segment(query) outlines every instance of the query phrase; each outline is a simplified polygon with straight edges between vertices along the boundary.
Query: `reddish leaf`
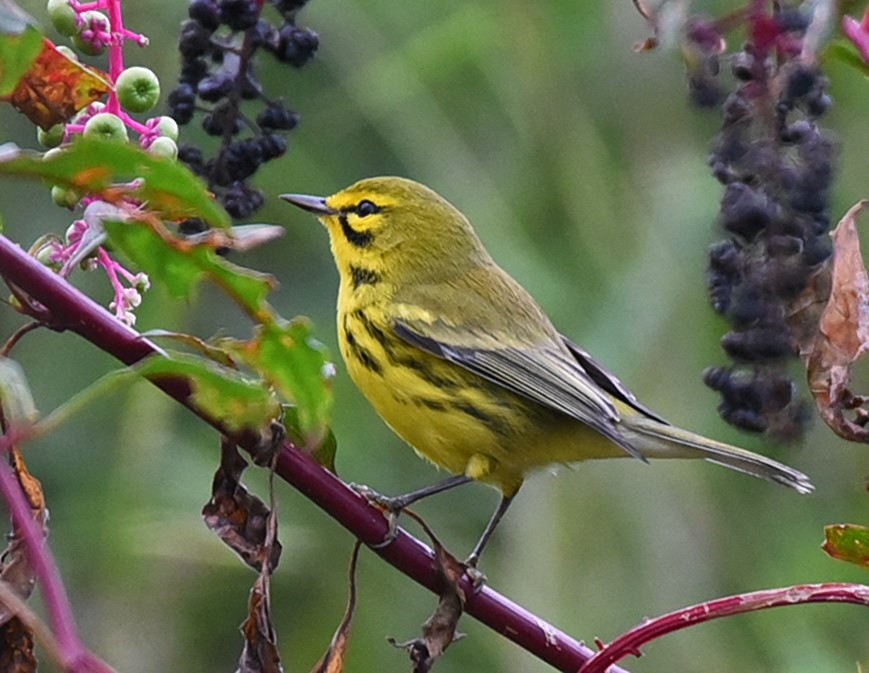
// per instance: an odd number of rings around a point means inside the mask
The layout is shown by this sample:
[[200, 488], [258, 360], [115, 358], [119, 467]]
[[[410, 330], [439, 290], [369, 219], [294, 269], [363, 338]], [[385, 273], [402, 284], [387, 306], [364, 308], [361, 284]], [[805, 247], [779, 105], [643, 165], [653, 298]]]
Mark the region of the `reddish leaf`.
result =
[[[820, 414], [829, 427], [837, 434], [850, 441], [869, 442], [869, 433], [865, 426], [869, 418], [869, 411], [862, 406], [867, 400], [861, 395], [855, 395], [849, 388], [852, 366], [869, 347], [869, 279], [862, 258], [856, 224], [856, 216], [869, 205], [869, 201], [862, 201], [848, 211], [831, 235], [834, 243], [830, 295], [821, 314], [817, 333], [813, 339], [801, 343], [802, 356], [806, 363], [809, 386]], [[849, 418], [846, 412], [850, 412], [855, 417]]]
[[349, 579], [348, 602], [343, 616], [327, 650], [311, 671], [311, 673], [343, 673], [346, 651], [348, 645], [353, 616], [355, 610], [357, 593], [356, 586], [356, 570], [359, 553], [361, 546], [361, 541], [357, 540], [352, 552], [349, 571]]
[[224, 438], [221, 445], [221, 464], [215, 474], [211, 499], [202, 510], [203, 518], [207, 526], [226, 544], [241, 557], [244, 562], [256, 570], [262, 569], [266, 558], [268, 571], [272, 572], [280, 560], [281, 544], [269, 534], [271, 511], [262, 500], [250, 493], [240, 482], [241, 475], [247, 465], [232, 442]]
[[850, 524], [837, 524], [825, 526], [825, 540], [822, 546], [823, 550], [831, 557], [853, 563], [869, 569], [869, 527]]
[[42, 51], [22, 78], [12, 93], [3, 97], [35, 124], [46, 130], [59, 123], [66, 121], [78, 111], [105, 95], [111, 88], [105, 73], [72, 60], [56, 49], [50, 40], [44, 39]]

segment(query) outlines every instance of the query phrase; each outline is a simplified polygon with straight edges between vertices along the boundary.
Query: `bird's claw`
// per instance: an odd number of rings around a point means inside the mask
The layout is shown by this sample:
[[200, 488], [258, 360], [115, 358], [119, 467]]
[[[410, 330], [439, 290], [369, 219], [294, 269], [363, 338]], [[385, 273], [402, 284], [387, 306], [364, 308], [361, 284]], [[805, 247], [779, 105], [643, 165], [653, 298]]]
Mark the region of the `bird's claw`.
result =
[[363, 484], [349, 483], [350, 488], [366, 499], [368, 503], [382, 511], [388, 525], [387, 532], [382, 542], [367, 545], [375, 551], [386, 547], [395, 540], [399, 533], [398, 520], [399, 516], [404, 506], [399, 499], [386, 496]]
[[470, 581], [473, 589], [475, 593], [480, 591], [484, 585], [488, 582], [486, 575], [476, 568], [477, 559], [470, 557], [464, 562], [465, 570], [465, 574]]

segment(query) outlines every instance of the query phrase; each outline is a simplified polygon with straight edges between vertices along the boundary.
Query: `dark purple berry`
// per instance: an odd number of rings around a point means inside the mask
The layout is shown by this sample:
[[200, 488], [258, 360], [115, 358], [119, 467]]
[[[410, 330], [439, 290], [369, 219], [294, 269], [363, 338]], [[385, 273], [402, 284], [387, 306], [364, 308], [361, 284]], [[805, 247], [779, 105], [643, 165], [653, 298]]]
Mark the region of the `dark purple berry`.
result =
[[187, 20], [182, 25], [179, 40], [179, 50], [182, 56], [186, 59], [191, 59], [204, 55], [211, 47], [211, 32], [196, 21], [192, 20]]
[[255, 0], [220, 0], [219, 5], [221, 22], [233, 30], [239, 31], [243, 31], [255, 26], [259, 17], [260, 10]]
[[223, 196], [222, 200], [224, 207], [231, 216], [235, 218], [245, 218], [261, 207], [264, 202], [263, 194], [258, 190], [247, 186], [239, 182], [232, 185]]
[[281, 136], [274, 134], [267, 134], [260, 137], [258, 141], [264, 161], [268, 161], [281, 156], [287, 151], [287, 140]]
[[276, 101], [271, 103], [257, 115], [256, 124], [263, 130], [291, 130], [297, 126], [299, 121], [299, 115], [295, 112], [288, 110], [282, 101]]
[[215, 0], [191, 0], [188, 10], [188, 16], [197, 22], [206, 29], [212, 32], [218, 28], [220, 24], [220, 11]]
[[232, 79], [222, 73], [217, 73], [201, 80], [197, 88], [198, 94], [204, 101], [215, 102], [223, 98], [230, 93], [233, 87], [233, 83]]
[[305, 28], [299, 28], [290, 23], [286, 23], [280, 28], [278, 45], [275, 50], [275, 55], [281, 62], [285, 62], [295, 67], [301, 67], [313, 58], [319, 45], [318, 35], [312, 30]]

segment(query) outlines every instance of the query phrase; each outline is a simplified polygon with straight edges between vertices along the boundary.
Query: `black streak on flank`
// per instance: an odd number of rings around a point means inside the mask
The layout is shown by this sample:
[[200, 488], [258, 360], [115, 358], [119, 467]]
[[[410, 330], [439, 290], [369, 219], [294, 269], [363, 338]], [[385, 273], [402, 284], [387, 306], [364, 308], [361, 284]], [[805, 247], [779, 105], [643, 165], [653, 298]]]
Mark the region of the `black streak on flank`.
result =
[[480, 421], [494, 432], [500, 434], [507, 434], [507, 428], [503, 420], [486, 413], [474, 405], [467, 402], [462, 401], [451, 404], [453, 408], [464, 413], [473, 418]]
[[367, 369], [375, 374], [382, 375], [382, 366], [375, 358], [372, 353], [359, 344], [348, 326], [348, 321], [345, 319], [343, 327], [344, 334], [347, 345], [354, 357]]
[[357, 310], [353, 314], [363, 326], [368, 334], [379, 343], [390, 358], [390, 360], [394, 361], [393, 345], [386, 333], [371, 321], [367, 315], [363, 310]]
[[359, 231], [354, 229], [349, 225], [347, 213], [340, 213], [339, 218], [343, 234], [350, 244], [358, 248], [363, 248], [367, 247], [371, 244], [373, 237], [371, 233], [366, 231]]
[[381, 275], [370, 269], [353, 265], [350, 265], [349, 271], [353, 288], [356, 289], [363, 285], [375, 285], [381, 281]]

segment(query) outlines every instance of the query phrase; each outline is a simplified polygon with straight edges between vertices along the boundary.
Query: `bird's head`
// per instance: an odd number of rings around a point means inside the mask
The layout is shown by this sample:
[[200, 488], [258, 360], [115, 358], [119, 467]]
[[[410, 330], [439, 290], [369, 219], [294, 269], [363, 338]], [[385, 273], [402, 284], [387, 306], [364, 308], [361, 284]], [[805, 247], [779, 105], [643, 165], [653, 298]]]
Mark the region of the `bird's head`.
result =
[[389, 274], [392, 281], [423, 280], [456, 272], [490, 261], [488, 256], [465, 216], [437, 193], [422, 184], [401, 177], [377, 177], [362, 180], [328, 197], [293, 194], [282, 194], [281, 198], [316, 215], [328, 230], [335, 259], [341, 274], [349, 273], [351, 268], [367, 268]]

